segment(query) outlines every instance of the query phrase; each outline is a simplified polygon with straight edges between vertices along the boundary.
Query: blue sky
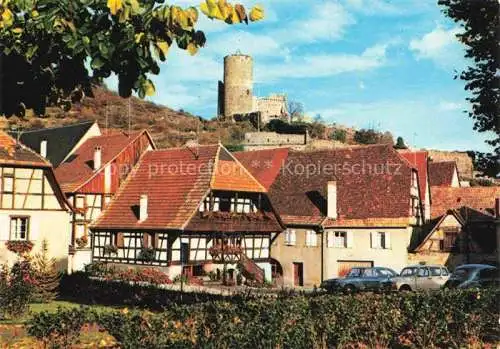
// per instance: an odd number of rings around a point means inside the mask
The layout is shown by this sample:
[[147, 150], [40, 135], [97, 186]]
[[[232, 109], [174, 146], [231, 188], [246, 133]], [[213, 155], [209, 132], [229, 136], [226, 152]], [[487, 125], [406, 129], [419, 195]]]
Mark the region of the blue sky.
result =
[[[410, 146], [454, 150], [488, 150], [484, 136], [472, 130], [472, 120], [461, 111], [467, 108], [462, 80], [453, 80], [454, 70], [464, 68], [463, 49], [453, 36], [460, 29], [441, 13], [436, 0], [369, 0], [307, 1], [274, 0], [261, 2], [267, 14], [264, 21], [247, 25], [231, 26], [202, 17], [198, 27], [207, 34], [207, 45], [194, 58], [179, 49], [171, 49], [166, 63], [162, 64], [160, 75], [153, 77], [158, 93], [151, 99], [155, 102], [209, 118], [215, 116], [217, 103], [217, 80], [222, 78], [223, 57], [238, 50], [254, 57], [255, 95], [263, 96], [274, 92], [286, 93], [291, 100], [302, 102], [308, 115], [320, 114], [325, 121], [358, 127], [375, 127], [382, 131], [389, 130], [396, 136], [402, 136]], [[180, 5], [198, 5], [200, 1], [176, 0]], [[249, 8], [258, 2], [241, 1]]]

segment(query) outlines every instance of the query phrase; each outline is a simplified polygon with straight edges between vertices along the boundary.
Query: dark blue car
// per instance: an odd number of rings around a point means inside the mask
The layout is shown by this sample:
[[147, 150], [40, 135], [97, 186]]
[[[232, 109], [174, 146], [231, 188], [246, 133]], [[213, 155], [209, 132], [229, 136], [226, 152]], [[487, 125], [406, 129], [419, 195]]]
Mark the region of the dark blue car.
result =
[[334, 292], [339, 291], [347, 293], [352, 293], [358, 291], [381, 291], [388, 290], [392, 287], [391, 278], [398, 275], [396, 272], [391, 269], [383, 267], [353, 267], [345, 278], [339, 278], [329, 279], [322, 282], [320, 287], [330, 292]]

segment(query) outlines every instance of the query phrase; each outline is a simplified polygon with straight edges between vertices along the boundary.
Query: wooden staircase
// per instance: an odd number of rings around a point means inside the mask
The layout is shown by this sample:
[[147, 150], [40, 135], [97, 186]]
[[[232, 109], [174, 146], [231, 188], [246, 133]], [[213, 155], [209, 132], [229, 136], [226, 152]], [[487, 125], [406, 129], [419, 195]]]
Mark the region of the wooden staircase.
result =
[[265, 280], [265, 275], [264, 270], [257, 265], [252, 259], [248, 258], [243, 251], [240, 256], [239, 264], [241, 268], [241, 272], [247, 280], [251, 280], [258, 284], [263, 284]]

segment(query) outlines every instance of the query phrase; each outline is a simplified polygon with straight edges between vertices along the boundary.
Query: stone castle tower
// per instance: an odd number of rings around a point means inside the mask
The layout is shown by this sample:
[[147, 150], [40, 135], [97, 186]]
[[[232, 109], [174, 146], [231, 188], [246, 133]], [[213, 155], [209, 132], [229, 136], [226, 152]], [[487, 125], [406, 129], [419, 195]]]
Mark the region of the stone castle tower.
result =
[[224, 58], [224, 81], [219, 83], [219, 107], [218, 114], [227, 118], [237, 114], [247, 114], [254, 111], [253, 100], [253, 61], [251, 56], [238, 53], [237, 54], [229, 55]]

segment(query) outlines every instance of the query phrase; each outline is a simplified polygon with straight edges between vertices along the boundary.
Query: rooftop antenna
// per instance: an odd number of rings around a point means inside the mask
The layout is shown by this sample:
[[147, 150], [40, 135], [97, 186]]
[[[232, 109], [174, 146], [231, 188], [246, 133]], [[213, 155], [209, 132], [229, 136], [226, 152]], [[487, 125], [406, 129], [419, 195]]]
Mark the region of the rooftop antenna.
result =
[[106, 134], [108, 134], [108, 119], [109, 107], [108, 102], [106, 102], [105, 113], [105, 122]]
[[131, 97], [129, 97], [128, 100], [128, 135], [130, 138], [131, 130]]

